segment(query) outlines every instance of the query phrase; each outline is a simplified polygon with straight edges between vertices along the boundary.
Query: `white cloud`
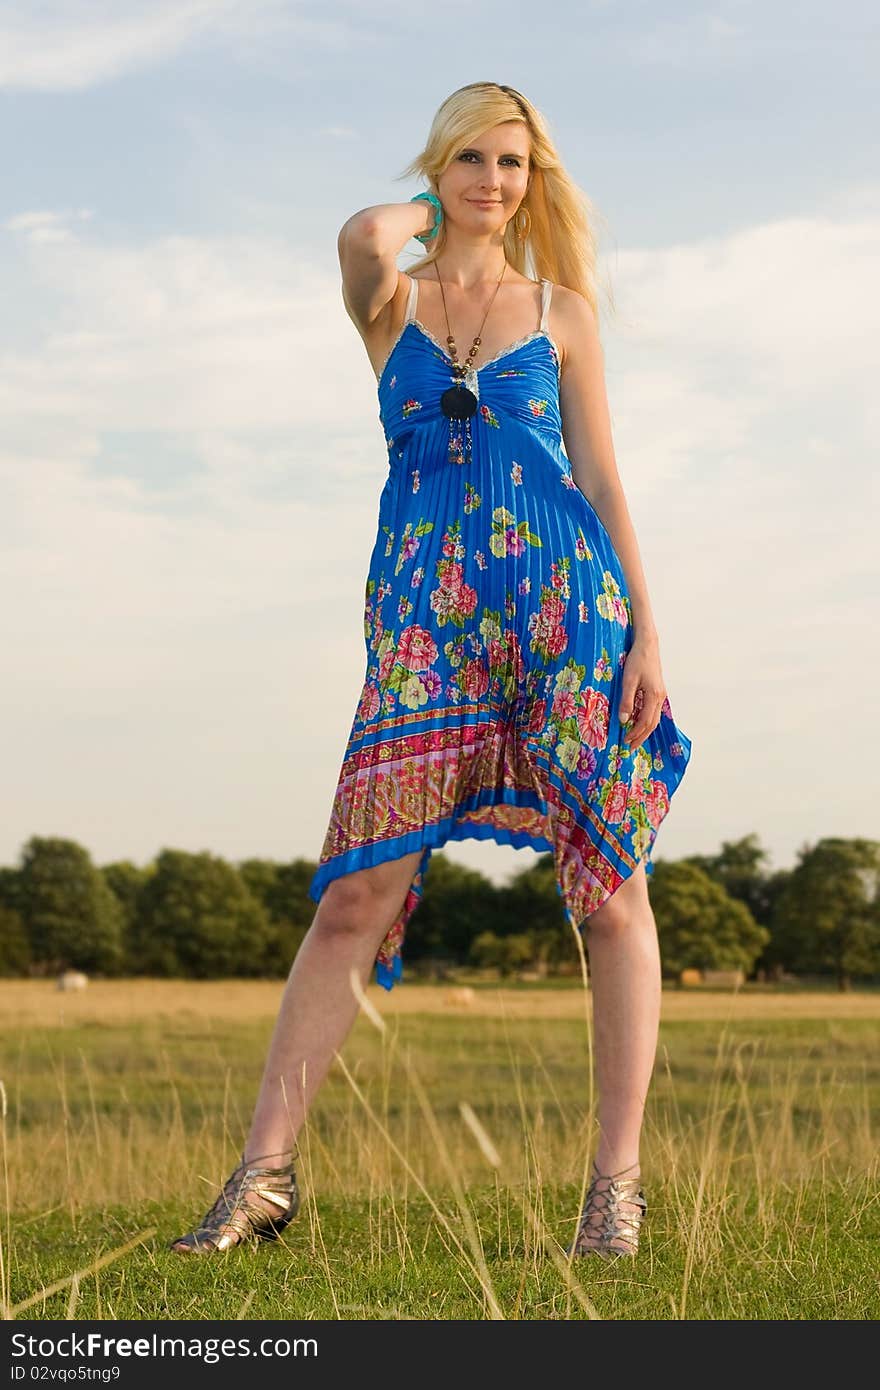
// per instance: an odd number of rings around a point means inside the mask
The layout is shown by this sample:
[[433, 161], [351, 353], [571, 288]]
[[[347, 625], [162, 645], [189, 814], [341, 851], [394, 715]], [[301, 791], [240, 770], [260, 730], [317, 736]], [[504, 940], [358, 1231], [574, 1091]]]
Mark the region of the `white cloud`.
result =
[[[90, 428], [139, 428], [237, 430], [313, 425], [320, 420], [360, 421], [370, 395], [370, 377], [362, 347], [349, 331], [337, 281], [285, 244], [241, 238], [211, 241], [172, 236], [142, 247], [105, 247], [71, 237], [50, 249], [34, 242], [28, 225], [25, 266], [35, 292], [56, 304], [54, 324], [30, 354], [11, 343], [0, 383], [0, 407], [11, 422], [33, 422], [42, 439], [54, 420], [61, 431], [87, 421]], [[350, 376], [362, 387], [346, 388], [342, 403], [339, 382]]]
[[0, 7], [0, 88], [48, 91], [79, 90], [166, 62], [196, 42], [218, 41], [239, 58], [249, 55], [259, 62], [267, 35], [286, 36], [327, 47], [351, 42], [353, 23], [361, 40], [369, 40], [369, 31], [361, 34], [356, 7], [353, 20], [308, 16], [300, 0], [45, 0], [39, 4]]
[[13, 232], [24, 232], [30, 235], [44, 229], [62, 228], [66, 230], [66, 224], [72, 221], [82, 221], [92, 219], [93, 213], [91, 209], [80, 208], [72, 210], [34, 210], [13, 215], [0, 225], [6, 230]]

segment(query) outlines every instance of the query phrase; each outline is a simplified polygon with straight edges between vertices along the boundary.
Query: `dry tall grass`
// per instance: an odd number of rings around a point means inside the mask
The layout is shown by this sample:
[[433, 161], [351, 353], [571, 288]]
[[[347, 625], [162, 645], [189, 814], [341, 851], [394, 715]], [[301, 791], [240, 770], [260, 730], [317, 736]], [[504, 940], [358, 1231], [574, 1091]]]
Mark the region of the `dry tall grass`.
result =
[[[0, 979], [0, 1029], [6, 1033], [24, 1027], [53, 1028], [82, 1023], [111, 1026], [146, 1019], [263, 1021], [273, 1019], [283, 990], [283, 981], [195, 981], [147, 979], [92, 981], [83, 993], [67, 994], [58, 991], [52, 981]], [[704, 1020], [733, 1022], [752, 1019], [880, 1019], [880, 993], [806, 991], [778, 992], [768, 989], [731, 991], [669, 988], [663, 992], [663, 1019], [669, 1021]], [[486, 987], [475, 990], [473, 1004], [465, 1007], [448, 998], [453, 992], [446, 986], [403, 982], [389, 992], [371, 983], [365, 995], [383, 1017], [459, 1012], [463, 1016], [551, 1019], [582, 1019], [584, 1006], [580, 988], [544, 988]]]

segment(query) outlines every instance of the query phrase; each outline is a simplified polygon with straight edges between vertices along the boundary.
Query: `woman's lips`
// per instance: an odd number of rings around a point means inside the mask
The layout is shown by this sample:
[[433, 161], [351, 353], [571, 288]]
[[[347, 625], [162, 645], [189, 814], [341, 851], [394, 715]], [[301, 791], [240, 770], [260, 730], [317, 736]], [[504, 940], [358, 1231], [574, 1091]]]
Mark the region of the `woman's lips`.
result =
[[485, 208], [500, 205], [499, 200], [471, 200], [474, 204], [474, 205]]

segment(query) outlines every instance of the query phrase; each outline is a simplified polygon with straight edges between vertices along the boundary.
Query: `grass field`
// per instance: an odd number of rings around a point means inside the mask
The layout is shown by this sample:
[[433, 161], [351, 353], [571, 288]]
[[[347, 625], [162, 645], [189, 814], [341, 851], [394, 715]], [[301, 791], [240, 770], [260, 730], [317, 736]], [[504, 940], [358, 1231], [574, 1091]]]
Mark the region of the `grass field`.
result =
[[477, 987], [472, 1005], [453, 1004], [445, 987], [406, 982], [391, 993], [369, 988], [374, 1017], [362, 1014], [300, 1137], [301, 1212], [280, 1243], [202, 1260], [183, 1260], [164, 1248], [204, 1211], [241, 1150], [282, 983], [94, 982], [80, 995], [59, 994], [50, 982], [0, 980], [3, 1214], [0, 1294], [7, 1319], [573, 1318], [874, 1319], [879, 1311], [880, 1171], [876, 1125], [880, 1098], [880, 995], [765, 990], [664, 992], [660, 1042], [644, 1128], [642, 1171], [649, 1209], [636, 1262], [566, 1261], [561, 1249], [571, 1240], [595, 1135], [588, 996], [580, 986]]

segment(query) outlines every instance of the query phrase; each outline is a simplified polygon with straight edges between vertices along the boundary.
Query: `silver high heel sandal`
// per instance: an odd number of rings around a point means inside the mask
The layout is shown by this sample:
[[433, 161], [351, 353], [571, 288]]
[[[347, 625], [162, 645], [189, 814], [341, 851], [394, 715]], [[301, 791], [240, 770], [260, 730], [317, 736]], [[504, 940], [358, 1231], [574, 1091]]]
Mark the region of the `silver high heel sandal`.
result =
[[[218, 1197], [197, 1228], [170, 1243], [169, 1249], [177, 1253], [191, 1253], [202, 1254], [225, 1251], [239, 1244], [275, 1240], [298, 1212], [299, 1197], [292, 1157], [289, 1163], [279, 1168], [257, 1166], [259, 1160], [239, 1164], [224, 1185]], [[270, 1204], [269, 1208], [254, 1200], [254, 1196]]]
[[[569, 1257], [595, 1254], [607, 1259], [621, 1255], [633, 1257], [637, 1254], [641, 1224], [648, 1210], [640, 1176], [624, 1180], [619, 1174], [607, 1175], [599, 1173], [594, 1161], [592, 1179], [587, 1192], [576, 1239], [566, 1252]], [[630, 1203], [639, 1210], [623, 1210], [621, 1203]], [[597, 1187], [599, 1181], [608, 1181], [608, 1187]]]

